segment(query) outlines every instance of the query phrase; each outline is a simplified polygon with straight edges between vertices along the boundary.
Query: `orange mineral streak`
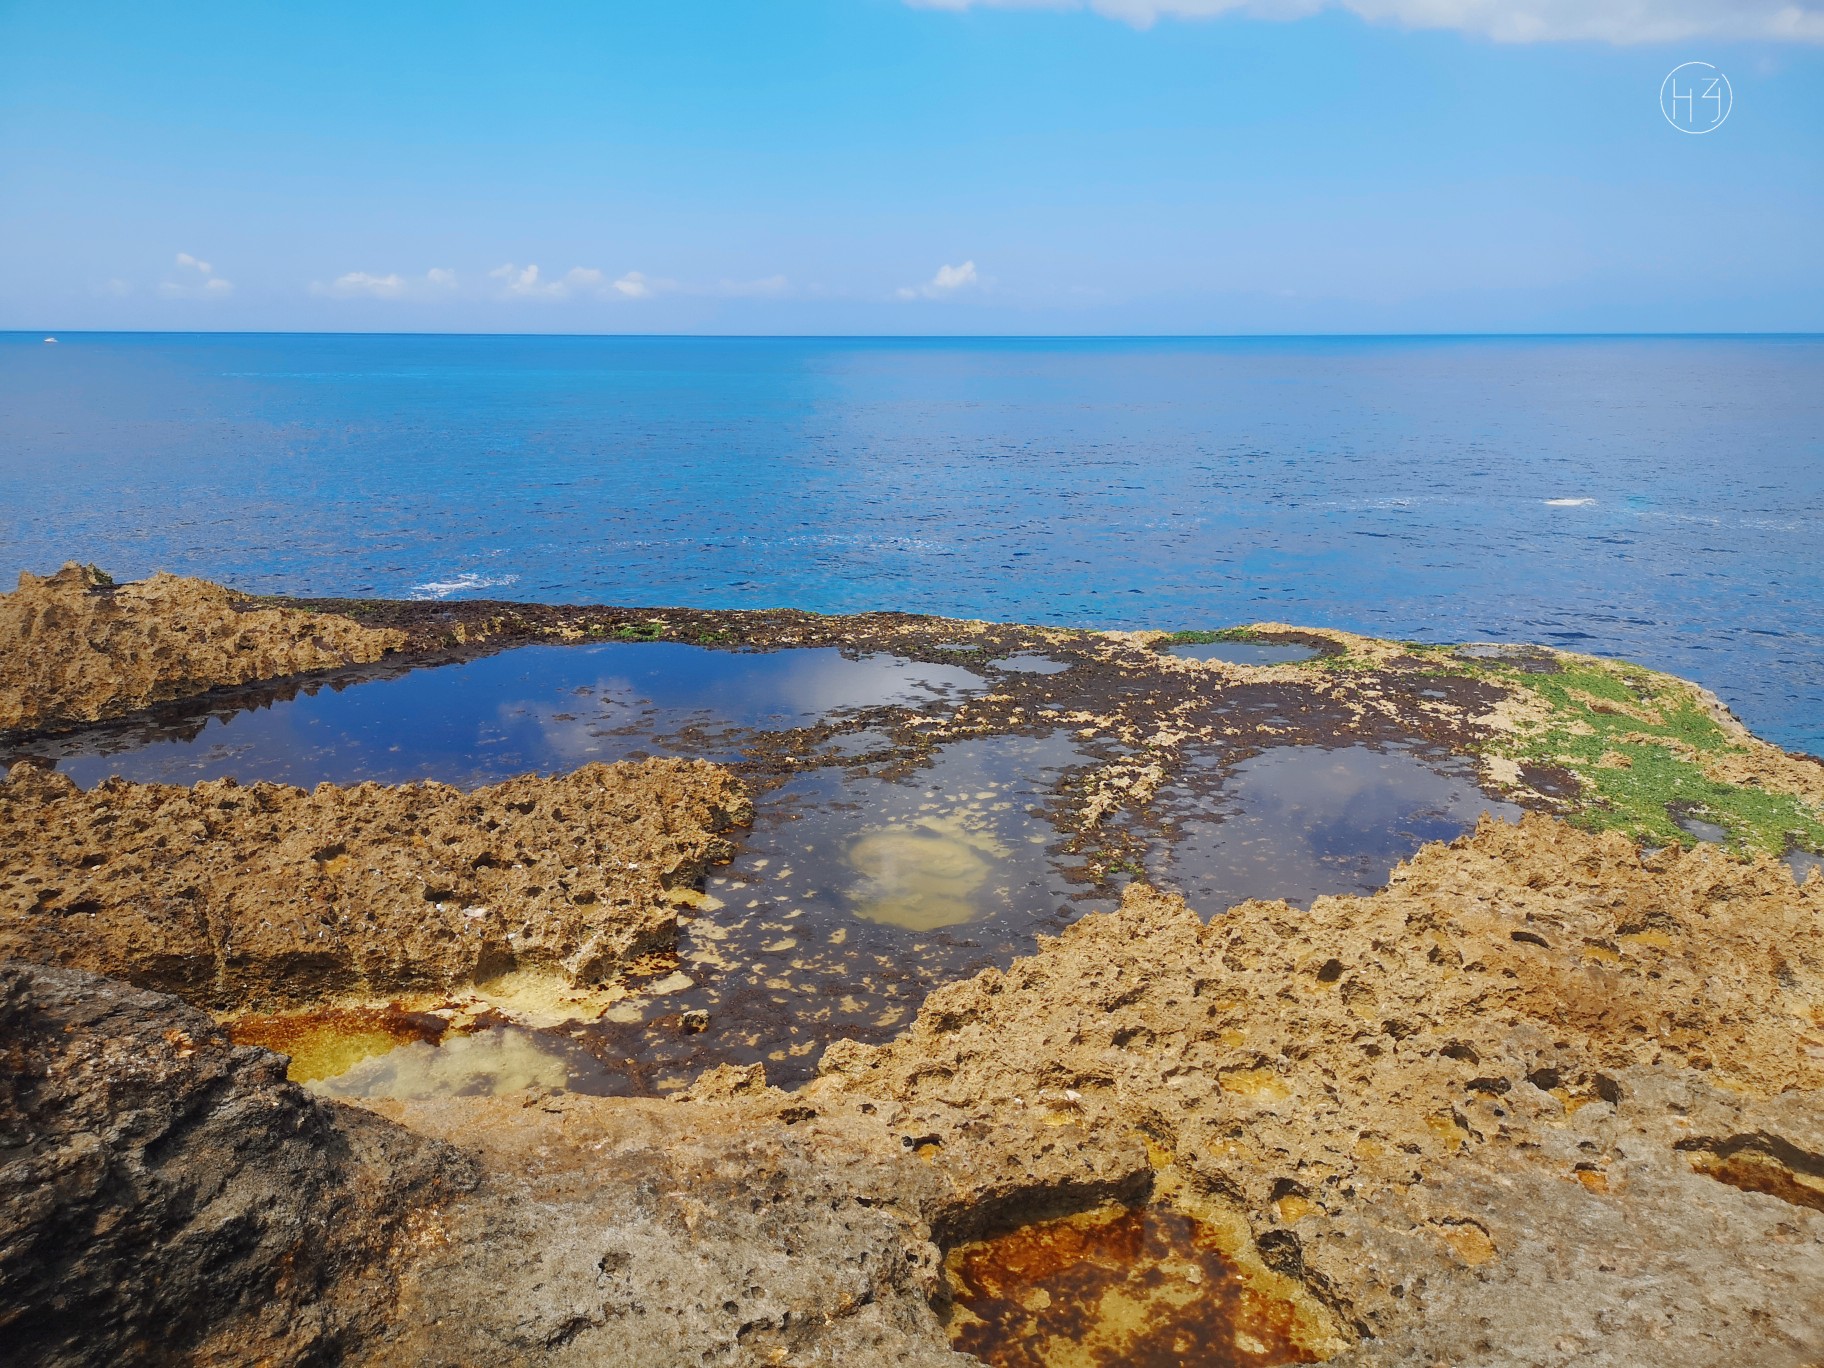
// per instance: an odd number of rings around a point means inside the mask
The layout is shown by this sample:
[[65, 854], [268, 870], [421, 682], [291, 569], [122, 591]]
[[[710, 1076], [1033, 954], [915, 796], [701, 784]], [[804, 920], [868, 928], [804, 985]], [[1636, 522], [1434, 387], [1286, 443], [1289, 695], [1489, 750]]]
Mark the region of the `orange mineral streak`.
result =
[[227, 1024], [234, 1044], [262, 1047], [291, 1058], [287, 1076], [295, 1083], [315, 1082], [340, 1075], [364, 1059], [387, 1053], [398, 1046], [419, 1042], [435, 1044], [441, 1040], [447, 1025], [436, 1016], [385, 1009], [353, 1008], [280, 1015], [247, 1015]]
[[1119, 1207], [1030, 1225], [952, 1250], [946, 1265], [954, 1297], [948, 1325], [952, 1345], [997, 1368], [1175, 1368], [1187, 1364], [1219, 1368], [1315, 1361], [1297, 1342], [1295, 1310], [1248, 1287], [1219, 1249], [1217, 1232], [1170, 1208], [1157, 1204], [1138, 1208]]

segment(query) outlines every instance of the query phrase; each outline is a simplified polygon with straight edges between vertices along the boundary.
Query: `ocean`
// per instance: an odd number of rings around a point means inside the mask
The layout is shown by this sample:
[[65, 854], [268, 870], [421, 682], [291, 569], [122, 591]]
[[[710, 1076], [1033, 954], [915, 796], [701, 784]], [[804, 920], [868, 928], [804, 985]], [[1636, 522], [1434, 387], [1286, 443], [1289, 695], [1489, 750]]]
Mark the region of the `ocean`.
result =
[[130, 579], [163, 568], [265, 593], [512, 598], [667, 606], [886, 609], [1094, 627], [1205, 627], [1268, 619], [1424, 640], [1523, 640], [1641, 661], [1712, 687], [1759, 733], [1788, 747], [1824, 754], [1824, 338], [788, 339], [157, 334], [0, 334], [0, 568], [45, 571], [76, 558]]

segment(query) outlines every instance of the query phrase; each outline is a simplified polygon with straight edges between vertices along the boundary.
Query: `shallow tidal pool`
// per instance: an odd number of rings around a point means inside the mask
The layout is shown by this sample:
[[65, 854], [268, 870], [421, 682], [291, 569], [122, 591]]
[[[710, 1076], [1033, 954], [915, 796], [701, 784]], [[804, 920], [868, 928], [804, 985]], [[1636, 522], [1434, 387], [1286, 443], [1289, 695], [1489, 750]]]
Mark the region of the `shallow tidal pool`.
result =
[[717, 650], [679, 642], [522, 646], [472, 660], [348, 682], [312, 682], [244, 692], [244, 697], [202, 714], [136, 720], [129, 728], [96, 728], [79, 741], [45, 738], [31, 744], [85, 789], [113, 774], [135, 781], [190, 784], [224, 776], [292, 784], [438, 781], [472, 788], [529, 772], [551, 774], [638, 755], [678, 755], [734, 761], [755, 734], [791, 729], [872, 707], [917, 707], [986, 689], [984, 677], [959, 665], [927, 663], [882, 653], [848, 653], [828, 647], [761, 652]]
[[1477, 785], [1473, 761], [1398, 748], [1361, 746], [1284, 746], [1264, 750], [1226, 769], [1217, 788], [1193, 783], [1197, 769], [1220, 769], [1223, 757], [1213, 751], [1191, 757], [1186, 780], [1164, 790], [1158, 804], [1166, 829], [1149, 870], [1161, 886], [1179, 891], [1206, 917], [1250, 898], [1280, 898], [1299, 906], [1325, 894], [1368, 893], [1384, 885], [1391, 868], [1429, 841], [1449, 841], [1471, 828], [1484, 812], [1510, 822], [1521, 816], [1519, 807], [1489, 797]]
[[[757, 791], [755, 817], [731, 861], [681, 897], [677, 953], [604, 992], [559, 993], [530, 1016], [476, 993], [406, 1012], [377, 1003], [239, 1023], [237, 1037], [291, 1054], [293, 1077], [343, 1096], [438, 1096], [535, 1086], [607, 1093], [669, 1093], [718, 1063], [763, 1064], [770, 1082], [789, 1086], [812, 1077], [824, 1046], [838, 1038], [882, 1042], [906, 1028], [931, 988], [1007, 963], [1085, 914], [1115, 907], [1121, 879], [1095, 877], [1096, 835], [1073, 826], [1089, 774], [1132, 751], [1062, 701], [1075, 689], [1088, 705], [1111, 683], [1068, 653], [982, 652], [965, 665], [825, 647], [742, 652], [663, 642], [525, 646], [461, 663], [210, 704], [210, 711], [46, 740], [61, 768], [86, 785], [108, 774], [185, 784], [216, 775], [301, 783], [438, 779], [464, 786], [631, 756], [684, 753], [744, 766]], [[1469, 760], [1400, 744], [1277, 744], [1238, 750], [1193, 742], [1175, 776], [1151, 798], [1109, 815], [1106, 827], [1146, 847], [1145, 874], [1210, 917], [1251, 896], [1303, 903], [1327, 893], [1369, 892], [1423, 842], [1460, 835], [1485, 811], [1512, 818], [1519, 811], [1482, 793]], [[991, 690], [1038, 689], [1034, 712], [1058, 720], [985, 735], [927, 739], [929, 725]], [[1182, 649], [1260, 664], [1315, 652], [1283, 643], [1222, 642]], [[1123, 698], [1155, 687], [1123, 676], [1111, 682]]]

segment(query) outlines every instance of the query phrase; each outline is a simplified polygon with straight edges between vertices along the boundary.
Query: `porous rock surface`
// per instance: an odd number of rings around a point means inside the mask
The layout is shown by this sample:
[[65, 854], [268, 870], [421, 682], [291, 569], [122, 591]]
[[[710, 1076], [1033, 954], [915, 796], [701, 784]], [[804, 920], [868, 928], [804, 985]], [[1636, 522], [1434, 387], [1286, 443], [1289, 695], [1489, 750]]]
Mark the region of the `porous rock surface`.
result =
[[440, 1213], [437, 1237], [401, 1276], [401, 1296], [386, 1332], [365, 1344], [350, 1362], [452, 1368], [479, 1363], [585, 1368], [658, 1368], [662, 1365], [903, 1365], [910, 1368], [969, 1363], [950, 1353], [933, 1307], [942, 1261], [922, 1212], [944, 1183], [865, 1116], [820, 1123], [773, 1102], [730, 1099], [681, 1106], [667, 1101], [534, 1095], [376, 1106], [416, 1129], [476, 1147], [485, 1176], [473, 1199]]
[[[316, 1300], [262, 1320], [243, 1302], [224, 1312], [263, 1326], [325, 1318], [346, 1326], [344, 1361], [379, 1364], [966, 1364], [944, 1342], [939, 1256], [945, 1246], [1031, 1216], [1155, 1194], [1225, 1229], [1245, 1280], [1294, 1304], [1306, 1346], [1348, 1365], [1809, 1365], [1824, 1354], [1824, 878], [1798, 887], [1774, 861], [1740, 862], [1710, 850], [1642, 856], [1630, 842], [1531, 817], [1422, 850], [1374, 897], [1319, 899], [1308, 912], [1255, 901], [1206, 922], [1175, 897], [1135, 886], [1117, 913], [1087, 917], [1025, 959], [933, 993], [908, 1034], [883, 1047], [831, 1046], [820, 1079], [792, 1094], [766, 1088], [758, 1067], [716, 1069], [676, 1101], [545, 1094], [369, 1104], [410, 1131], [474, 1156], [475, 1190], [421, 1210], [389, 1256], [384, 1318], [350, 1319], [355, 1292], [332, 1277]], [[126, 1108], [108, 1073], [140, 1066], [111, 1057], [80, 1085], [103, 1133]], [[157, 1276], [172, 1255], [139, 1232], [121, 1237]], [[164, 1164], [185, 1155], [188, 1142], [158, 1148]], [[156, 1049], [130, 1021], [114, 1032]], [[142, 1013], [176, 1010], [133, 994]]]
[[724, 832], [752, 814], [741, 782], [708, 762], [667, 759], [589, 766], [558, 778], [525, 776], [467, 793], [443, 784], [299, 788], [221, 780], [185, 787], [107, 781], [84, 793], [65, 777], [22, 761], [0, 785], [0, 955], [102, 972], [211, 1007], [270, 1009], [334, 996], [448, 988], [518, 969], [548, 969], [573, 984], [596, 983], [636, 956], [674, 947], [676, 896], [728, 850]]
[[323, 1363], [376, 1336], [393, 1293], [389, 1272], [415, 1221], [474, 1181], [468, 1158], [363, 1111], [317, 1100], [285, 1079], [284, 1059], [260, 1050], [234, 1047], [210, 1018], [171, 999], [77, 972], [0, 961], [0, 1359], [20, 1365]]
[[218, 687], [323, 671], [376, 660], [407, 642], [403, 631], [367, 628], [343, 616], [284, 607], [252, 607], [247, 597], [206, 581], [160, 573], [140, 582], [117, 586], [93, 568], [70, 563], [48, 578], [21, 572], [16, 592], [0, 596], [0, 731], [33, 730], [120, 716], [159, 702], [191, 696]]
[[365, 1361], [681, 1364], [956, 1362], [942, 1340], [938, 1250], [1019, 1219], [1155, 1193], [1227, 1230], [1244, 1280], [1291, 1302], [1307, 1349], [1350, 1365], [1811, 1365], [1824, 1348], [1824, 879], [1797, 888], [1782, 867], [1699, 851], [1642, 857], [1631, 843], [1532, 817], [1421, 852], [1375, 897], [1320, 899], [1308, 913], [1257, 901], [1205, 922], [1175, 897], [1136, 886], [1116, 914], [1090, 916], [1015, 965], [935, 992], [908, 1033], [886, 1047], [832, 1046], [820, 1080], [789, 1095], [764, 1087], [757, 1069], [718, 1069], [674, 1103], [547, 1096], [373, 1105], [414, 1129], [478, 1149], [486, 1176], [474, 1202], [445, 1211], [446, 1233], [403, 1277], [400, 1312]]
[[1245, 1219], [1261, 1260], [1301, 1281], [1361, 1343], [1338, 1362], [1522, 1364], [1812, 1364], [1824, 1356], [1824, 879], [1798, 887], [1775, 861], [1738, 862], [1710, 850], [1642, 857], [1633, 843], [1535, 816], [1422, 850], [1373, 898], [1320, 898], [1308, 912], [1256, 901], [1205, 922], [1176, 898], [1136, 886], [1118, 913], [1086, 917], [1031, 957], [932, 994], [911, 1031], [888, 1046], [833, 1045], [820, 1080], [795, 1096], [801, 1106], [864, 1098], [891, 1127], [926, 1137], [937, 1167], [1022, 1166], [1009, 1116], [1038, 1113], [1052, 1123], [1048, 1157], [1105, 1150], [1115, 1137], [1140, 1136], [1185, 1186]]

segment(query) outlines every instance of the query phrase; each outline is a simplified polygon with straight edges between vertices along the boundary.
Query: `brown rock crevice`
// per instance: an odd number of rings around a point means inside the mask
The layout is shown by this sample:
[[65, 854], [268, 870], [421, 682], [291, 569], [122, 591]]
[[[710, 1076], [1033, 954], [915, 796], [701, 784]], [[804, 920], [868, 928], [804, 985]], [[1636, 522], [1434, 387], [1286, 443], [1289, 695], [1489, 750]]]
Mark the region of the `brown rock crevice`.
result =
[[544, 970], [573, 985], [600, 983], [639, 956], [674, 949], [678, 898], [729, 848], [725, 834], [752, 816], [745, 788], [727, 771], [703, 761], [655, 760], [584, 768], [556, 779], [527, 776], [466, 793], [441, 784], [299, 788], [218, 780], [188, 788], [109, 781], [85, 794], [59, 774], [21, 763], [0, 784], [0, 955], [100, 972], [220, 1010], [271, 1009], [333, 997], [450, 988], [520, 969]]
[[72, 563], [47, 578], [21, 572], [16, 592], [0, 596], [0, 732], [42, 730], [125, 715], [156, 703], [193, 696], [215, 688], [312, 673], [375, 661], [407, 644], [403, 631], [367, 628], [341, 615], [254, 604], [249, 597], [204, 581], [160, 573], [143, 581], [117, 586], [97, 569]]

